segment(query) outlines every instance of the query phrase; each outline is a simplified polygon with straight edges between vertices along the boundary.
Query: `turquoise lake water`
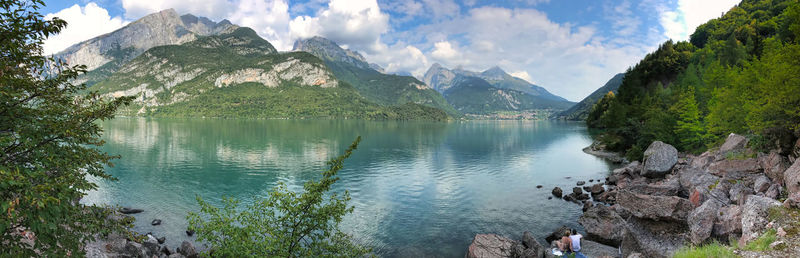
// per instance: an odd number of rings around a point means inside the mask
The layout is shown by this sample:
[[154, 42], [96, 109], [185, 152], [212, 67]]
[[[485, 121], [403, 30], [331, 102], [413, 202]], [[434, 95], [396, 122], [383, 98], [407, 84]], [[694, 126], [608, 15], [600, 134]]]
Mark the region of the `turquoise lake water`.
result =
[[[338, 155], [358, 136], [362, 136], [362, 143], [340, 172], [341, 180], [334, 185], [335, 191], [350, 190], [355, 211], [343, 220], [342, 230], [353, 235], [362, 243], [371, 246], [378, 255], [386, 257], [463, 257], [476, 233], [496, 233], [519, 239], [526, 230], [541, 238], [561, 225], [580, 227], [576, 222], [582, 207], [557, 199], [547, 200], [553, 187], [559, 186], [569, 192], [577, 180], [603, 179], [613, 165], [581, 151], [591, 140], [583, 123], [552, 121], [473, 121], [444, 123], [311, 120], [255, 120], [119, 118], [103, 123], [106, 144], [101, 150], [123, 156], [107, 171], [119, 181], [98, 181], [100, 188], [83, 199], [87, 203], [112, 204], [141, 208], [146, 211], [136, 215], [136, 231], [167, 237], [167, 243], [174, 248], [182, 241], [192, 239], [185, 235], [187, 212], [197, 210], [196, 195], [217, 204], [222, 196], [238, 198], [247, 203], [255, 196], [263, 196], [280, 180], [299, 190], [304, 181], [317, 177], [326, 169], [325, 161]], [[151, 219], [163, 219], [162, 226], [150, 226]]]

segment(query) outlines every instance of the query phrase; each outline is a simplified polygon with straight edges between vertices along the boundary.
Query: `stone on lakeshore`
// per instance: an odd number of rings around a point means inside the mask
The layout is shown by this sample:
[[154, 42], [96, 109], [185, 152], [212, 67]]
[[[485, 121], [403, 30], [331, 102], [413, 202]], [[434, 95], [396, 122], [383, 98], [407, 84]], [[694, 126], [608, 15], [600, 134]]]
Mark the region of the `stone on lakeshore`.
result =
[[759, 162], [765, 173], [772, 181], [778, 184], [783, 184], [784, 180], [784, 172], [789, 168], [789, 164], [787, 159], [781, 155], [776, 151], [771, 151], [768, 155], [764, 155], [759, 158]]
[[743, 207], [742, 222], [742, 237], [740, 240], [740, 244], [744, 245], [748, 242], [758, 237], [763, 233], [768, 222], [768, 212], [771, 207], [779, 206], [782, 204], [775, 200], [765, 197], [754, 195], [749, 195]]
[[146, 249], [140, 244], [133, 241], [127, 241], [127, 242], [122, 253], [123, 256], [132, 257], [148, 257]]
[[526, 250], [532, 250], [535, 255], [535, 257], [542, 257], [544, 256], [544, 252], [546, 251], [543, 245], [534, 238], [531, 232], [527, 231], [526, 230], [523, 234], [522, 239], [522, 243]]
[[160, 250], [160, 252], [167, 256], [168, 256], [174, 253], [168, 246], [162, 246]]
[[748, 197], [749, 196], [753, 194], [753, 193], [752, 189], [747, 187], [742, 183], [741, 182], [733, 185], [730, 190], [729, 193], [730, 200], [734, 203], [738, 204], [739, 205], [743, 205], [746, 201]]
[[166, 239], [165, 237], [159, 237], [161, 238], [157, 238], [157, 242], [160, 244], [164, 244]]
[[186, 232], [187, 236], [191, 236], [190, 237], [194, 235], [195, 231], [190, 229], [191, 230], [186, 230]]
[[543, 187], [543, 185], [537, 185], [536, 188], [538, 189]]
[[694, 207], [692, 203], [686, 199], [674, 196], [660, 196], [636, 194], [628, 191], [620, 191], [617, 195], [617, 203], [635, 217], [656, 220], [666, 220], [680, 222], [685, 222], [689, 213]]
[[581, 187], [573, 187], [573, 194], [577, 196], [578, 195], [582, 194], [582, 192], [583, 192]]
[[119, 212], [125, 214], [134, 214], [143, 212], [143, 210], [142, 209], [138, 209], [126, 207], [121, 207], [123, 208], [120, 208]]
[[746, 137], [732, 133], [726, 138], [726, 139], [722, 146], [720, 147], [719, 152], [723, 155], [728, 152], [733, 151], [737, 151], [742, 150], [747, 146], [748, 140]]
[[582, 211], [585, 212], [590, 208], [594, 205], [593, 204], [591, 201], [585, 200], [583, 203]]
[[617, 246], [621, 242], [625, 227], [625, 220], [613, 209], [604, 205], [595, 205], [584, 212], [577, 222], [583, 226], [587, 233], [587, 239], [610, 245]]
[[690, 231], [690, 239], [693, 244], [698, 245], [706, 241], [711, 236], [716, 216], [723, 204], [715, 200], [708, 200], [690, 213], [687, 221]]
[[142, 245], [144, 249], [145, 249], [148, 256], [148, 257], [152, 257], [154, 255], [158, 255], [160, 250], [160, 246], [157, 240], [152, 235], [148, 235], [148, 239], [143, 242]]
[[721, 178], [713, 175], [703, 170], [695, 168], [686, 168], [680, 170], [678, 175], [679, 181], [680, 186], [683, 191], [688, 194], [696, 190], [709, 189], [716, 187], [723, 182], [722, 181]]
[[555, 187], [552, 191], [552, 195], [557, 197], [560, 198], [562, 197], [563, 193], [562, 189], [559, 187]]
[[570, 228], [564, 225], [561, 226], [553, 231], [552, 232], [552, 233], [545, 237], [546, 242], [549, 243], [553, 242], [553, 241], [561, 239], [561, 238], [566, 231], [570, 230]]
[[596, 195], [603, 193], [606, 190], [603, 188], [603, 184], [599, 183], [601, 184], [595, 184], [591, 186], [590, 191], [593, 196]]
[[737, 205], [731, 205], [720, 208], [718, 213], [716, 213], [716, 219], [712, 230], [713, 236], [719, 239], [728, 239], [732, 237], [737, 237], [741, 236], [742, 226], [742, 210], [741, 206]]
[[608, 204], [612, 204], [616, 203], [616, 191], [607, 191], [605, 192], [600, 194], [596, 196], [594, 200], [600, 202], [606, 203]]
[[594, 181], [594, 179], [589, 179], [588, 182], [590, 182], [590, 183]]
[[644, 164], [640, 175], [652, 178], [657, 177], [662, 177], [669, 173], [678, 160], [678, 154], [677, 149], [670, 145], [659, 141], [654, 141], [647, 149], [644, 153]]
[[477, 234], [469, 247], [466, 257], [471, 258], [509, 257], [512, 257], [512, 247], [515, 243], [515, 241], [505, 237], [494, 234]]
[[765, 193], [765, 196], [772, 199], [777, 199], [783, 189], [780, 184], [772, 184], [767, 190]]
[[677, 196], [680, 192], [681, 189], [680, 184], [676, 179], [668, 183], [656, 184], [658, 183], [644, 184], [640, 183], [627, 185], [624, 189], [635, 193], [642, 194], [650, 195], [669, 196]]
[[790, 168], [787, 169], [784, 173], [784, 181], [786, 186], [786, 190], [790, 193], [795, 193], [800, 192], [800, 159], [797, 159]]
[[183, 241], [178, 252], [184, 256], [188, 257], [189, 258], [194, 258], [198, 257], [198, 254], [193, 244], [187, 241]]
[[745, 159], [727, 159], [720, 161], [714, 162], [708, 167], [708, 171], [712, 174], [718, 176], [733, 178], [741, 177], [743, 175], [750, 174], [754, 174], [761, 173], [763, 170], [760, 165], [757, 159], [753, 158], [749, 158]]
[[756, 179], [754, 183], [754, 189], [753, 189], [755, 193], [763, 193], [767, 191], [771, 185], [770, 179], [766, 176], [765, 175], [761, 175], [756, 178]]
[[576, 200], [581, 201], [587, 200], [591, 198], [590, 197], [588, 194], [584, 193], [581, 194], [573, 196]]
[[795, 192], [797, 193], [791, 193], [783, 203], [783, 206], [787, 208], [800, 208], [800, 192]]
[[156, 226], [156, 225], [160, 225], [162, 222], [162, 220], [158, 219], [154, 219], [151, 223], [151, 225]]
[[585, 184], [585, 181], [577, 181], [577, 186], [581, 186]]
[[632, 217], [626, 221], [624, 234], [622, 239], [621, 248], [624, 257], [636, 252], [640, 253], [645, 257], [672, 257], [680, 248], [684, 247], [684, 243], [688, 242], [687, 229], [684, 225], [678, 223], [663, 221], [656, 221]]

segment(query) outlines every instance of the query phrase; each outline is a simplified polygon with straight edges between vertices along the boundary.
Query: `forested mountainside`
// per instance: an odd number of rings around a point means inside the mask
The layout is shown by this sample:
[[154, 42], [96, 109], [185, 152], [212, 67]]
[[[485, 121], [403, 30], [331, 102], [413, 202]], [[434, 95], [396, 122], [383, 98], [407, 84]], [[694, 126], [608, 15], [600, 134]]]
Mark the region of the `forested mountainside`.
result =
[[359, 53], [344, 49], [331, 40], [317, 36], [307, 39], [299, 40], [294, 43], [293, 51], [304, 51], [321, 58], [337, 78], [355, 87], [361, 95], [370, 101], [383, 105], [392, 106], [413, 103], [440, 109], [453, 116], [459, 116], [458, 112], [444, 99], [442, 95], [415, 78], [410, 76], [402, 76], [382, 73], [376, 65], [368, 63]]
[[607, 94], [616, 94], [618, 89], [621, 84], [624, 77], [624, 73], [618, 73], [601, 87], [594, 91], [588, 96], [573, 106], [566, 110], [556, 114], [552, 118], [556, 119], [573, 120], [578, 120], [582, 121], [586, 119], [594, 104], [596, 103]]
[[655, 139], [675, 145], [681, 151], [696, 152], [717, 144], [731, 132], [750, 135], [755, 139], [753, 143], [761, 148], [781, 148], [784, 152], [800, 135], [800, 32], [800, 3], [796, 0], [781, 0], [767, 1], [745, 0], [720, 17], [699, 26], [687, 42], [666, 42], [626, 72], [618, 95], [608, 95], [595, 104], [587, 119], [588, 126], [603, 131], [599, 138], [611, 150], [625, 152], [631, 160], [640, 160], [644, 149]]
[[110, 96], [137, 96], [133, 104], [123, 109], [121, 113], [129, 115], [185, 117], [299, 118], [328, 117], [378, 119], [416, 119], [445, 120], [448, 116], [441, 110], [411, 103], [393, 107], [384, 107], [369, 101], [362, 96], [350, 85], [337, 79], [319, 58], [304, 52], [277, 53], [271, 44], [257, 35], [252, 29], [241, 27], [227, 33], [200, 37], [184, 44], [153, 47], [124, 65], [107, 79], [96, 84], [91, 89]]

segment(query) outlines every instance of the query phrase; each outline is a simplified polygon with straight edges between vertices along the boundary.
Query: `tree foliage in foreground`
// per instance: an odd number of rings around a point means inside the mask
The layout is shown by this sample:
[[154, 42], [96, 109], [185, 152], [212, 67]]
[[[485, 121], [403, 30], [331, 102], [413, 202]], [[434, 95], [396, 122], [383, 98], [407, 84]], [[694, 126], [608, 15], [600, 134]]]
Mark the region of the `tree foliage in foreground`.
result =
[[107, 209], [78, 203], [85, 193], [98, 187], [87, 180], [88, 175], [109, 179], [103, 168], [115, 157], [98, 151], [95, 147], [104, 144], [100, 138], [101, 128], [94, 122], [111, 118], [119, 106], [129, 102], [129, 98], [105, 100], [95, 93], [83, 93], [86, 85], [75, 85], [70, 81], [85, 71], [85, 66], [68, 66], [59, 60], [43, 56], [42, 51], [43, 39], [57, 33], [68, 24], [57, 17], [47, 21], [37, 10], [44, 5], [42, 0], [0, 0], [0, 85], [0, 257], [52, 257], [83, 256], [83, 244], [93, 239], [93, 235], [121, 228], [119, 223], [109, 220]]
[[201, 208], [200, 213], [190, 213], [188, 217], [191, 228], [197, 231], [198, 240], [208, 242], [213, 256], [226, 257], [356, 257], [366, 255], [369, 250], [354, 243], [350, 236], [340, 231], [338, 227], [344, 215], [352, 212], [354, 207], [346, 205], [350, 198], [347, 190], [341, 195], [329, 192], [332, 184], [339, 180], [337, 173], [343, 166], [343, 161], [349, 157], [360, 141], [359, 136], [342, 155], [327, 162], [329, 169], [323, 173], [320, 181], [310, 180], [303, 185], [303, 191], [298, 193], [288, 190], [286, 185], [281, 182], [263, 199], [257, 199], [243, 210], [239, 206], [239, 201], [229, 198], [223, 198], [223, 207], [216, 207], [198, 197], [196, 197]]
[[800, 0], [744, 0], [721, 17], [699, 26], [688, 42], [666, 42], [627, 72], [616, 97], [610, 101], [604, 100], [597, 104], [587, 120], [588, 126], [605, 131], [600, 138], [612, 150], [627, 153], [629, 158], [637, 159], [652, 141], [659, 140], [675, 145], [680, 151], [697, 152], [719, 144], [730, 132], [752, 136], [760, 149], [781, 149], [786, 155], [800, 134], [800, 33]]

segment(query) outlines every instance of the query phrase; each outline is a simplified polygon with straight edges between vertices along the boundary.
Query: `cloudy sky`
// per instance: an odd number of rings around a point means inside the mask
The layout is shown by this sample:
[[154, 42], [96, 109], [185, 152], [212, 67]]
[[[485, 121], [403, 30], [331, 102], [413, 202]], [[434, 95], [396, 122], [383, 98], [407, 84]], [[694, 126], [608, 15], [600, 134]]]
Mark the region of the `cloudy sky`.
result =
[[544, 87], [553, 93], [577, 102], [602, 85], [616, 73], [623, 72], [667, 39], [686, 40], [696, 27], [709, 19], [716, 18], [739, 2], [735, 0], [454, 0], [306, 0], [299, 1], [279, 0], [93, 0], [62, 1], [46, 0], [47, 7], [40, 11], [49, 17], [58, 16], [70, 24], [62, 33], [50, 38], [45, 45], [45, 53], [55, 53], [73, 44], [115, 30], [147, 14], [172, 7], [180, 14], [190, 13], [217, 21], [227, 19], [235, 24], [251, 27], [280, 50], [289, 51], [296, 39], [318, 35], [329, 38], [346, 47], [361, 52], [371, 62], [379, 64], [389, 72], [409, 72], [419, 77], [435, 62], [451, 68], [461, 66], [470, 70], [481, 71], [496, 65], [514, 75]]

